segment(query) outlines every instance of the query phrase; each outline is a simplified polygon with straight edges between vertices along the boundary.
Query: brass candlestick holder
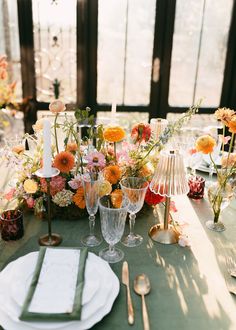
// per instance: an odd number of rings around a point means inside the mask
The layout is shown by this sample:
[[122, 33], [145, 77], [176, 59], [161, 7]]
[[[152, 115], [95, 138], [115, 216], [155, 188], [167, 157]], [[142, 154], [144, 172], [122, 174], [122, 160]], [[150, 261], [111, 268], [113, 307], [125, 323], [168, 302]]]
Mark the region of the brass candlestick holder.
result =
[[42, 169], [39, 169], [35, 174], [40, 178], [45, 178], [45, 179], [47, 183], [47, 212], [48, 230], [48, 234], [46, 234], [40, 237], [38, 241], [40, 246], [58, 246], [62, 242], [62, 238], [59, 234], [53, 233], [52, 234], [51, 223], [51, 203], [50, 188], [50, 184], [51, 178], [56, 176], [61, 172], [57, 169], [52, 167], [50, 176], [45, 176], [43, 173]]

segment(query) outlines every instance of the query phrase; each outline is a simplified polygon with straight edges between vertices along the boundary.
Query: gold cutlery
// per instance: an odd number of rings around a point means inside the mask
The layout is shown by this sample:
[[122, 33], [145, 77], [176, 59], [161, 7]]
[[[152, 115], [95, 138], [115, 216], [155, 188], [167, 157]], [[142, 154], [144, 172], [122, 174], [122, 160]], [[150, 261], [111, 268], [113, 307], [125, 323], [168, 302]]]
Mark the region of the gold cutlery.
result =
[[125, 260], [123, 263], [122, 272], [122, 282], [125, 286], [126, 284], [127, 298], [127, 303], [128, 319], [128, 323], [131, 325], [135, 324], [134, 323], [134, 312], [131, 297], [129, 283], [129, 273], [128, 264]]
[[145, 274], [141, 274], [137, 276], [134, 281], [134, 289], [137, 294], [141, 295], [142, 301], [142, 310], [143, 322], [144, 330], [149, 330], [150, 328], [149, 324], [149, 320], [146, 303], [145, 302], [145, 298], [144, 296], [150, 292], [151, 287], [149, 279], [147, 275]]

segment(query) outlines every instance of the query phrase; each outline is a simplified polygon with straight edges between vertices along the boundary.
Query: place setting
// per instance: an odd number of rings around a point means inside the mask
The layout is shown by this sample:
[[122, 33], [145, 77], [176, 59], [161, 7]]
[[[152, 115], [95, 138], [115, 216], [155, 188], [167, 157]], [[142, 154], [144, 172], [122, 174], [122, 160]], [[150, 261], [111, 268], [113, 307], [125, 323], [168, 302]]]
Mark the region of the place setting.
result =
[[110, 311], [115, 300], [119, 292], [119, 281], [117, 277], [106, 262], [93, 253], [88, 252], [86, 248], [79, 249], [71, 248], [60, 248], [42, 247], [39, 252], [32, 252], [10, 263], [0, 274], [0, 299], [1, 303], [0, 310], [0, 321], [3, 327], [7, 329], [66, 329], [70, 330], [77, 329], [88, 329], [101, 320]]

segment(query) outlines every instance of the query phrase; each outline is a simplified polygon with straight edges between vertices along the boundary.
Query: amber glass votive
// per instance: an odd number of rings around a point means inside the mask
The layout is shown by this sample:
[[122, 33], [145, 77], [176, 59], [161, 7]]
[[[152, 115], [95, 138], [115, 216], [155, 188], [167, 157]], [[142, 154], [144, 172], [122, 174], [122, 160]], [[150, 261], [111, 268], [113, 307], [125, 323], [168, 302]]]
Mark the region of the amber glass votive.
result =
[[189, 191], [187, 195], [189, 198], [194, 199], [202, 199], [204, 196], [205, 180], [203, 177], [199, 176], [190, 176], [188, 179]]
[[23, 237], [24, 233], [23, 218], [23, 213], [19, 210], [7, 210], [2, 213], [0, 217], [0, 223], [1, 235], [2, 239], [6, 241], [13, 240], [17, 240]]

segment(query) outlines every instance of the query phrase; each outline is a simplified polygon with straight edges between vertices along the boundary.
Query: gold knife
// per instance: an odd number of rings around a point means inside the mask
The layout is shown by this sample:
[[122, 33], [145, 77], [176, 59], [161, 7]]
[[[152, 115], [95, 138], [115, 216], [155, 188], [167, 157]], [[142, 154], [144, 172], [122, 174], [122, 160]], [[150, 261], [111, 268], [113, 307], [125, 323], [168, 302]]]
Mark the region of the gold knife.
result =
[[131, 297], [130, 293], [129, 280], [129, 272], [127, 260], [123, 262], [122, 273], [122, 282], [127, 288], [127, 303], [128, 319], [128, 323], [131, 325], [135, 324], [134, 323], [134, 312]]

